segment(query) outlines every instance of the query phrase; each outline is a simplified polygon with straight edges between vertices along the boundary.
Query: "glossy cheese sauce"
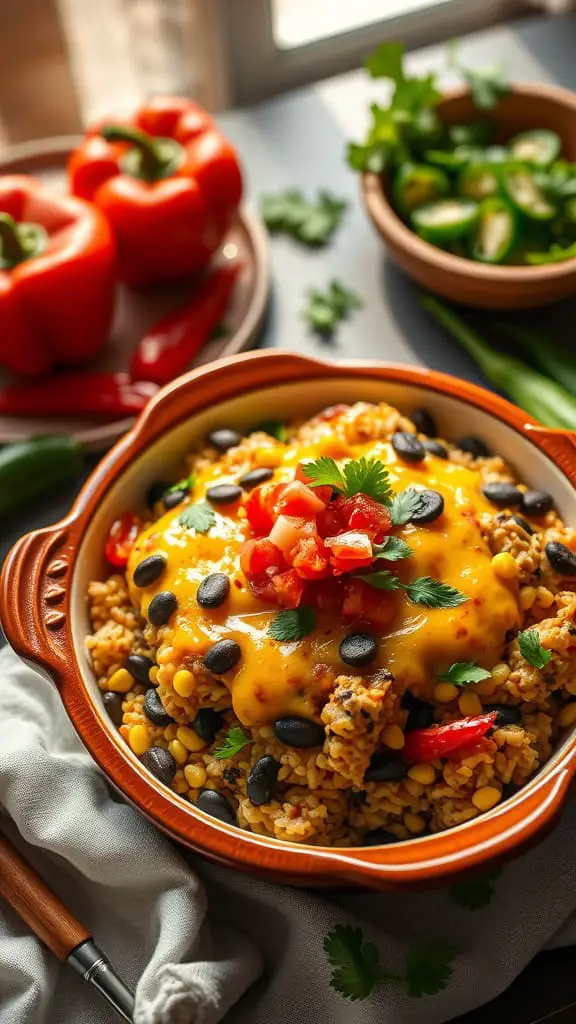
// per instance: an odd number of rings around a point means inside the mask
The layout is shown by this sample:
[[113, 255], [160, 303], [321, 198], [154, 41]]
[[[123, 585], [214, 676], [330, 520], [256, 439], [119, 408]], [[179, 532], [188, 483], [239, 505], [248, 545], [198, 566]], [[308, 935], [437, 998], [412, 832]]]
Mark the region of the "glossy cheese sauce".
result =
[[[411, 603], [404, 593], [373, 592], [373, 602], [386, 602], [389, 612], [387, 626], [359, 626], [336, 620], [333, 614], [319, 612], [316, 630], [299, 642], [280, 643], [265, 635], [278, 609], [253, 597], [239, 567], [239, 554], [243, 541], [252, 535], [249, 526], [236, 510], [216, 512], [216, 523], [205, 536], [183, 528], [177, 521], [184, 505], [171, 510], [142, 532], [131, 553], [128, 570], [131, 598], [145, 616], [152, 596], [166, 589], [177, 595], [178, 607], [170, 621], [175, 662], [204, 655], [211, 644], [226, 637], [238, 641], [243, 653], [239, 664], [225, 676], [237, 716], [246, 726], [266, 723], [287, 715], [315, 716], [327, 697], [320, 688], [318, 665], [329, 665], [346, 674], [367, 674], [385, 667], [393, 672], [400, 689], [409, 688], [420, 696], [432, 693], [435, 673], [444, 671], [454, 662], [473, 661], [489, 669], [499, 660], [508, 630], [520, 626], [516, 581], [500, 580], [491, 567], [491, 552], [482, 537], [477, 516], [495, 510], [482, 495], [480, 473], [428, 454], [423, 463], [412, 466], [400, 460], [387, 442], [369, 442], [332, 455], [350, 458], [379, 457], [388, 468], [393, 489], [399, 491], [413, 485], [431, 488], [443, 494], [446, 510], [434, 523], [417, 527], [410, 524], [393, 530], [413, 548], [413, 557], [387, 565], [405, 582], [428, 575], [461, 590], [470, 600], [456, 608], [430, 610]], [[378, 655], [368, 668], [354, 669], [342, 663], [337, 649], [345, 635], [359, 628], [370, 632], [378, 639]], [[224, 572], [231, 580], [230, 596], [222, 607], [206, 611], [198, 606], [195, 596], [200, 582], [212, 572]], [[158, 582], [141, 590], [132, 583], [134, 569], [143, 558], [158, 551], [167, 555], [167, 567]], [[275, 471], [274, 482], [292, 479], [296, 465], [303, 458], [314, 458], [326, 453], [326, 447], [286, 447], [284, 461]], [[237, 482], [216, 463], [198, 475], [192, 500], [203, 500], [207, 488], [217, 482]]]

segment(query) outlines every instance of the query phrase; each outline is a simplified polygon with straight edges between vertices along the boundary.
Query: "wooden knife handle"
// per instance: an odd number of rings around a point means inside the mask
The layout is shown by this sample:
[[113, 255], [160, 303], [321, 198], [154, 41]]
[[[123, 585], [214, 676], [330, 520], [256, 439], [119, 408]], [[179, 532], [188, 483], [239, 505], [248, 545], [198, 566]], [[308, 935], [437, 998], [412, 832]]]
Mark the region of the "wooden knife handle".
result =
[[0, 833], [0, 896], [6, 900], [44, 944], [61, 960], [65, 960], [74, 948], [91, 937], [90, 933], [67, 909], [31, 866], [24, 859], [4, 834]]

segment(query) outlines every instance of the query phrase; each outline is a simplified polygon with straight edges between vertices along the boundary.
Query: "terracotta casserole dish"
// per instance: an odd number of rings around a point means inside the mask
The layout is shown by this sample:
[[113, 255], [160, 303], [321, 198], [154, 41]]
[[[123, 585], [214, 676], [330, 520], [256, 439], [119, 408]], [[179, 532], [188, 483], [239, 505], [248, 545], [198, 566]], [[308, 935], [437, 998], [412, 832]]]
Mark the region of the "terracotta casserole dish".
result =
[[127, 799], [170, 836], [216, 862], [278, 881], [310, 886], [357, 885], [384, 890], [447, 884], [460, 874], [484, 869], [540, 838], [557, 818], [576, 767], [576, 731], [572, 730], [539, 773], [514, 796], [491, 811], [451, 830], [376, 848], [311, 847], [262, 837], [213, 819], [156, 781], [141, 765], [106, 716], [84, 646], [89, 627], [85, 596], [88, 580], [104, 578], [103, 541], [111, 523], [125, 508], [132, 507], [153, 480], [177, 469], [180, 457], [196, 440], [223, 423], [242, 429], [261, 419], [309, 415], [332, 403], [386, 400], [403, 411], [425, 405], [437, 421], [441, 437], [464, 433], [479, 435], [517, 469], [526, 483], [550, 491], [567, 525], [576, 525], [576, 436], [542, 427], [504, 400], [472, 384], [425, 369], [361, 362], [335, 365], [288, 353], [267, 351], [212, 363], [177, 380], [152, 401], [136, 424], [105, 457], [84, 486], [66, 520], [23, 537], [8, 555], [1, 576], [0, 606], [7, 639], [18, 654], [49, 677], [58, 688], [68, 714], [83, 743], [108, 778]]

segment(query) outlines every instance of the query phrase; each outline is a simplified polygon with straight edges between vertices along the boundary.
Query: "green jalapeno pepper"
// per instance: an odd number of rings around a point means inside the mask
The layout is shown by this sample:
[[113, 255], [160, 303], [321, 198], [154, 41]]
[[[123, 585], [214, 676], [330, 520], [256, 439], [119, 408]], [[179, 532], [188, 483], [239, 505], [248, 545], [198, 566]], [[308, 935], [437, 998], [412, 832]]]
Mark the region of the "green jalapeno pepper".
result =
[[474, 260], [486, 263], [497, 264], [503, 263], [512, 250], [515, 242], [517, 227], [517, 219], [513, 210], [505, 200], [497, 196], [492, 196], [483, 200], [480, 206], [479, 215], [471, 237], [470, 254]]
[[531, 220], [546, 221], [553, 219], [558, 209], [547, 197], [535, 178], [533, 169], [524, 163], [511, 161], [503, 166], [501, 174], [502, 189], [505, 195], [514, 207]]
[[559, 156], [562, 144], [559, 135], [555, 132], [544, 128], [522, 132], [509, 141], [510, 154], [513, 160], [520, 161], [541, 167], [547, 167]]
[[468, 233], [475, 223], [479, 210], [479, 204], [469, 199], [456, 197], [443, 199], [420, 207], [413, 212], [411, 219], [414, 228], [426, 241], [444, 243]]
[[396, 207], [405, 215], [409, 215], [416, 207], [443, 197], [449, 193], [449, 181], [445, 173], [440, 169], [421, 164], [403, 164], [396, 173], [393, 188], [393, 194]]
[[448, 129], [448, 136], [450, 143], [456, 147], [461, 145], [474, 146], [486, 146], [493, 140], [495, 128], [493, 122], [487, 119], [477, 119], [464, 124], [450, 125]]
[[458, 182], [458, 190], [460, 195], [477, 200], [481, 200], [487, 197], [496, 195], [499, 190], [499, 176], [494, 163], [481, 162], [469, 164], [461, 171]]

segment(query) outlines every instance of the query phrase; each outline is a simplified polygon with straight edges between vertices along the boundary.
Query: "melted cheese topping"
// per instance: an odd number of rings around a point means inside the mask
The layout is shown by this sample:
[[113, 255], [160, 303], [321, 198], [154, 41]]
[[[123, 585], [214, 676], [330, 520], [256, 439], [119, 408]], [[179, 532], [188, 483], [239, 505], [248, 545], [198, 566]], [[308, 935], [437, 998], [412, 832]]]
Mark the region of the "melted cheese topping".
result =
[[[408, 688], [421, 695], [432, 694], [435, 673], [444, 671], [454, 662], [473, 661], [489, 669], [499, 660], [507, 631], [520, 625], [516, 582], [498, 579], [491, 565], [491, 553], [481, 534], [478, 515], [495, 510], [482, 495], [480, 473], [428, 454], [422, 464], [410, 465], [400, 460], [387, 442], [351, 446], [345, 455], [354, 459], [362, 455], [380, 457], [389, 469], [391, 482], [396, 492], [416, 484], [437, 490], [444, 496], [445, 512], [434, 523], [418, 527], [410, 524], [393, 531], [411, 545], [413, 557], [389, 565], [405, 583], [419, 576], [431, 576], [462, 591], [470, 599], [459, 607], [433, 610], [412, 604], [403, 593], [373, 592], [373, 602], [392, 602], [388, 627], [358, 627], [338, 621], [328, 612], [319, 612], [316, 630], [299, 642], [280, 643], [265, 635], [277, 610], [253, 596], [239, 567], [239, 554], [243, 541], [252, 534], [242, 515], [216, 512], [217, 522], [205, 536], [183, 528], [177, 521], [183, 505], [171, 510], [141, 533], [131, 553], [128, 570], [131, 598], [145, 617], [152, 596], [167, 589], [175, 593], [179, 606], [169, 622], [175, 662], [204, 655], [211, 644], [226, 637], [238, 641], [243, 652], [239, 664], [225, 676], [237, 717], [248, 726], [267, 723], [279, 717], [291, 715], [315, 716], [327, 698], [317, 666], [325, 664], [347, 674], [367, 674], [385, 666], [393, 672], [400, 689]], [[378, 655], [367, 669], [353, 669], [341, 662], [338, 651], [341, 639], [356, 628], [368, 629], [378, 640]], [[222, 607], [208, 611], [197, 606], [196, 593], [200, 582], [212, 572], [224, 572], [231, 580], [230, 596]], [[132, 582], [134, 569], [144, 557], [160, 551], [168, 557], [165, 572], [155, 584], [140, 590]], [[320, 451], [311, 446], [286, 448], [283, 464], [275, 471], [274, 481], [291, 480], [298, 461], [327, 453], [325, 446]], [[198, 476], [192, 500], [202, 500], [208, 487], [217, 482], [236, 482], [215, 463]], [[329, 452], [339, 458], [345, 452]]]

